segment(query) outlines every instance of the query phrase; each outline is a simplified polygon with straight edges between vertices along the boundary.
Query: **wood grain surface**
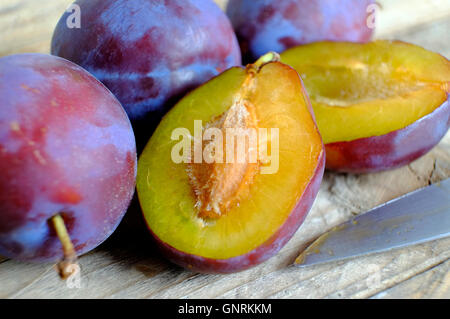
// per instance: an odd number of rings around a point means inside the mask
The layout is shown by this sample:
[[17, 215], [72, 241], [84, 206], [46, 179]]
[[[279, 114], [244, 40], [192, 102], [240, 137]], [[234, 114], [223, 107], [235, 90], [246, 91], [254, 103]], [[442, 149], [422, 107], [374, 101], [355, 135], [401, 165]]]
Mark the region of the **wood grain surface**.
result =
[[[52, 264], [31, 264], [18, 262], [0, 257], [0, 298], [247, 298], [450, 298], [450, 238], [394, 251], [302, 269], [291, 265], [295, 258], [306, 245], [322, 233], [360, 213], [389, 200], [418, 188], [450, 177], [450, 133], [439, 144], [425, 156], [405, 167], [382, 173], [361, 175], [326, 173], [317, 199], [305, 222], [289, 243], [272, 259], [250, 270], [230, 275], [205, 275], [189, 272], [171, 264], [161, 257], [148, 233], [145, 229], [135, 202], [118, 230], [108, 241], [92, 252], [80, 257], [81, 274], [80, 281], [66, 283], [59, 280]], [[376, 37], [409, 41], [450, 57], [450, 0], [379, 0]], [[53, 29], [62, 13], [71, 1], [61, 0], [2, 0], [0, 7], [0, 56], [22, 52], [48, 52]], [[223, 7], [226, 1], [218, 1]]]

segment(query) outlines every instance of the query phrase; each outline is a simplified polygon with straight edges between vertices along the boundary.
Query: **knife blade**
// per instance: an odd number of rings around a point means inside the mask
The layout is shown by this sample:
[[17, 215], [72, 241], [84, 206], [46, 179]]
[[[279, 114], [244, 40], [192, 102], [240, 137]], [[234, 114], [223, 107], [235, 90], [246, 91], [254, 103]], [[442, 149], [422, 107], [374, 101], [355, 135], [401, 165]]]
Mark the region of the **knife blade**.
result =
[[422, 243], [450, 236], [450, 178], [440, 182], [415, 191], [385, 203], [325, 233], [318, 238], [301, 253], [296, 260], [295, 264], [302, 267], [382, 252]]

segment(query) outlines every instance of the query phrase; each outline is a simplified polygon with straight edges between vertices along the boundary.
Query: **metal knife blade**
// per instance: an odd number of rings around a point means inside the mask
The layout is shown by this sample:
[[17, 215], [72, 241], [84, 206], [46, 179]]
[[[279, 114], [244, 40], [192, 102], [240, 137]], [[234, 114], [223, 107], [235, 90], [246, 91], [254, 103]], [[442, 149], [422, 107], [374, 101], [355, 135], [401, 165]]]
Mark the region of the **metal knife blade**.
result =
[[422, 243], [450, 236], [450, 178], [440, 182], [415, 191], [381, 205], [329, 231], [318, 238], [296, 259], [295, 264], [303, 267], [311, 265], [347, 259], [348, 258], [376, 253]]

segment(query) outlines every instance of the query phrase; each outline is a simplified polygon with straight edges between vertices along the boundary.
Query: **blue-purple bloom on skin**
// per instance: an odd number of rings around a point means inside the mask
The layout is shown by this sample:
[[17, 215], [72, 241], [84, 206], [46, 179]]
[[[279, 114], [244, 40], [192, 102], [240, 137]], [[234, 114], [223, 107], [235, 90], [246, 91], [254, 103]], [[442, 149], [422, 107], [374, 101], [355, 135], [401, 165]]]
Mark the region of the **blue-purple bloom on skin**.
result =
[[270, 51], [282, 52], [291, 47], [312, 42], [328, 40], [337, 41], [366, 42], [370, 40], [373, 30], [367, 26], [368, 14], [368, 6], [375, 2], [371, 0], [250, 0], [229, 0], [227, 8], [227, 12], [240, 42], [244, 57], [249, 60], [253, 60]]
[[190, 90], [200, 85], [228, 68], [241, 65], [241, 55], [238, 43], [228, 18], [212, 0], [175, 0], [167, 1], [133, 0], [79, 0], [75, 3], [80, 6], [84, 23], [80, 29], [68, 29], [65, 24], [68, 14], [63, 15], [55, 30], [52, 42], [52, 54], [63, 57], [82, 66], [104, 83], [117, 97], [127, 112], [133, 124], [138, 141], [146, 143], [154, 125], [158, 123], [162, 115], [171, 108], [176, 101]]

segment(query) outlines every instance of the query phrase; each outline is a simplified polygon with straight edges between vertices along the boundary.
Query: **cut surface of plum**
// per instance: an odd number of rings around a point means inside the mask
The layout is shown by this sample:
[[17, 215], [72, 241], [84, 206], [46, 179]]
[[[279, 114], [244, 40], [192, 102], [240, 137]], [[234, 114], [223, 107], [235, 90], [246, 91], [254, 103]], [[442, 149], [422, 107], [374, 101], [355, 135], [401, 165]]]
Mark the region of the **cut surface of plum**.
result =
[[366, 137], [381, 135], [406, 127], [441, 106], [448, 98], [450, 75], [450, 64], [444, 57], [413, 45], [400, 42], [376, 41], [368, 44], [321, 42], [297, 47], [282, 53], [282, 60], [296, 69], [303, 80], [312, 103], [321, 133], [325, 144], [340, 141], [349, 141]]
[[423, 155], [439, 142], [448, 130], [450, 116], [448, 103], [450, 88], [450, 62], [440, 55], [411, 44], [397, 41], [380, 41], [363, 44], [340, 42], [322, 42], [301, 46], [288, 50], [282, 54], [282, 60], [296, 69], [303, 80], [312, 103], [317, 122], [327, 150], [327, 167], [334, 170], [358, 173], [379, 171], [405, 165]]

